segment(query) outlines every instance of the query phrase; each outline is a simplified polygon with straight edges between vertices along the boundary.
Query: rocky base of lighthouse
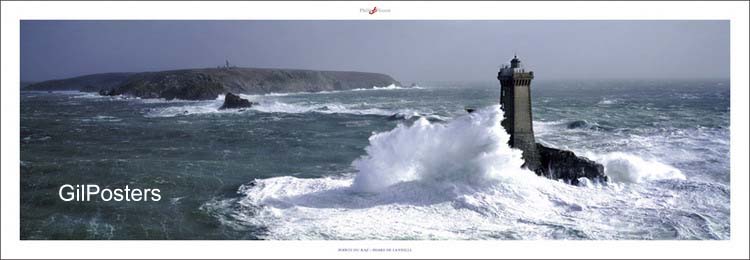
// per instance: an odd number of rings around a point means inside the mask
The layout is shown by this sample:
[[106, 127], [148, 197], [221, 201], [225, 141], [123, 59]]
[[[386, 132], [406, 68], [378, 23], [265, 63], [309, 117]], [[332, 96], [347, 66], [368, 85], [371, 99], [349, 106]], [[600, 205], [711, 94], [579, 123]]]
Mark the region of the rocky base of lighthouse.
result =
[[606, 182], [609, 178], [605, 175], [603, 165], [584, 157], [576, 156], [573, 152], [549, 147], [537, 143], [536, 147], [540, 157], [540, 166], [535, 169], [531, 169], [538, 175], [557, 180], [561, 180], [574, 185], [579, 185], [579, 178], [584, 177], [596, 182]]

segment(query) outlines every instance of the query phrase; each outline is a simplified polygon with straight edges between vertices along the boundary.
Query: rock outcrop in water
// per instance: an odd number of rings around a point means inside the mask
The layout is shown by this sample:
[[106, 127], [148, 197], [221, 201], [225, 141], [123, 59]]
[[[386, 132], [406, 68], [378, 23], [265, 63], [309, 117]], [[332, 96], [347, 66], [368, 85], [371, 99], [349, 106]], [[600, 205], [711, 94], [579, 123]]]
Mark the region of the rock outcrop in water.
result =
[[574, 185], [578, 185], [580, 177], [584, 177], [596, 182], [606, 182], [608, 179], [604, 172], [603, 165], [583, 157], [576, 156], [573, 152], [554, 148], [550, 148], [537, 143], [537, 150], [540, 156], [541, 165], [536, 169], [532, 169], [537, 175], [544, 176], [551, 179], [560, 179]]
[[224, 68], [191, 69], [155, 72], [133, 73], [115, 73], [97, 74], [61, 80], [47, 81], [29, 85], [23, 90], [77, 90], [89, 92], [99, 92], [105, 95], [127, 95], [145, 98], [155, 98], [197, 100], [208, 100], [217, 98], [221, 94], [227, 93], [258, 94], [302, 92], [313, 92], [372, 88], [401, 84], [386, 74], [344, 71], [325, 71], [282, 69], [239, 68]]
[[243, 108], [247, 108], [257, 104], [258, 103], [250, 102], [249, 100], [241, 98], [240, 96], [232, 94], [233, 93], [226, 93], [223, 105], [218, 109], [221, 110], [226, 109]]

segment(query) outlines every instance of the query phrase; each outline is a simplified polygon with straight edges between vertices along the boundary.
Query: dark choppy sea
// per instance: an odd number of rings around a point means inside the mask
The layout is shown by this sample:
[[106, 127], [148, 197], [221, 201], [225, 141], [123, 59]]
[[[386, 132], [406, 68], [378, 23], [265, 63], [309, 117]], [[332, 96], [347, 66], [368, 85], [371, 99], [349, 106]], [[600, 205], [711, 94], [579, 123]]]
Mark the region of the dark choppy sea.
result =
[[[503, 114], [496, 105], [500, 91], [496, 83], [425, 83], [417, 88], [386, 87], [373, 90], [244, 96], [261, 104], [251, 109], [216, 111], [223, 101], [170, 101], [98, 96], [89, 93], [67, 92], [21, 92], [21, 239], [730, 239], [729, 80], [673, 81], [624, 80], [620, 81], [538, 81], [532, 87], [535, 131], [539, 142], [573, 151], [602, 163], [612, 181], [606, 185], [591, 183], [574, 186], [538, 177], [521, 168], [520, 152], [505, 145], [508, 137], [499, 124]], [[160, 188], [162, 197], [159, 202], [64, 202], [57, 197], [62, 184], [96, 184], [102, 187]], [[464, 107], [480, 108], [478, 112], [467, 116]]]

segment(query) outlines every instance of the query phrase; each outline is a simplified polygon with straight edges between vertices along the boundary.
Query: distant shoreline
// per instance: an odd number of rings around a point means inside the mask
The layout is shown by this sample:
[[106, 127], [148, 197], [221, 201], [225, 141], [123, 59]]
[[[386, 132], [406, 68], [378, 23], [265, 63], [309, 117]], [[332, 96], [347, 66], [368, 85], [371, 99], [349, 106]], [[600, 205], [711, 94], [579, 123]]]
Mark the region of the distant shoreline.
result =
[[86, 75], [64, 79], [43, 81], [26, 85], [20, 90], [27, 91], [67, 91], [98, 92], [104, 95], [126, 95], [144, 98], [156, 98], [194, 100], [202, 100], [215, 99], [219, 95], [227, 93], [258, 94], [279, 93], [312, 92], [358, 89], [363, 89], [401, 84], [389, 75], [377, 73], [348, 71], [324, 71], [293, 69], [280, 69], [221, 67], [219, 68], [189, 69], [134, 73], [105, 73]]

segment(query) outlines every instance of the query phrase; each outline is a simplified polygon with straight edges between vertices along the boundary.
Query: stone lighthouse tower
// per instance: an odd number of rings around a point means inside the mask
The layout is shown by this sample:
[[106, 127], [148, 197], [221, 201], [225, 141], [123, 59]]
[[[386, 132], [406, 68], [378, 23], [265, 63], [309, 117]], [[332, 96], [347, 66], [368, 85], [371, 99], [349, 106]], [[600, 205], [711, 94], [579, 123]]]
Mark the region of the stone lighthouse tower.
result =
[[499, 70], [497, 78], [500, 82], [501, 90], [500, 104], [504, 111], [505, 117], [501, 124], [510, 135], [509, 146], [522, 150], [523, 158], [525, 162], [524, 166], [533, 171], [539, 171], [541, 164], [540, 157], [535, 140], [532, 123], [531, 100], [530, 86], [534, 75], [532, 71], [526, 71], [523, 67], [520, 60], [515, 56], [510, 62], [510, 66], [505, 65]]

